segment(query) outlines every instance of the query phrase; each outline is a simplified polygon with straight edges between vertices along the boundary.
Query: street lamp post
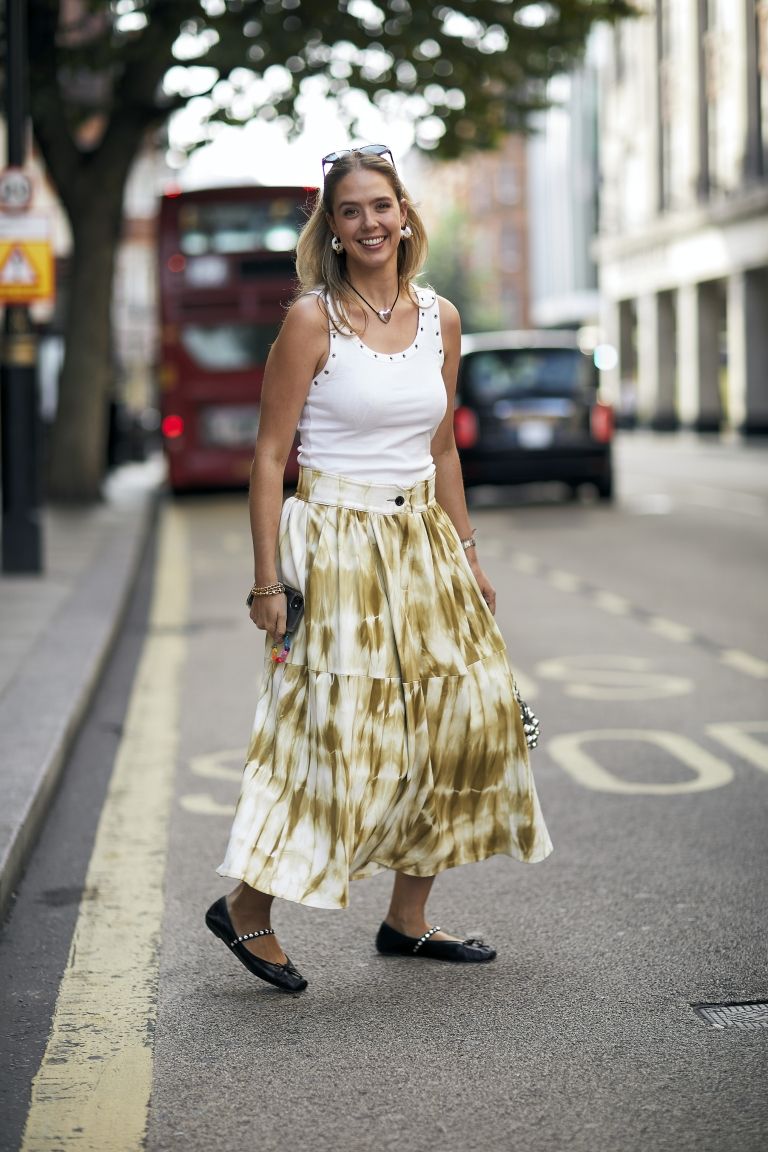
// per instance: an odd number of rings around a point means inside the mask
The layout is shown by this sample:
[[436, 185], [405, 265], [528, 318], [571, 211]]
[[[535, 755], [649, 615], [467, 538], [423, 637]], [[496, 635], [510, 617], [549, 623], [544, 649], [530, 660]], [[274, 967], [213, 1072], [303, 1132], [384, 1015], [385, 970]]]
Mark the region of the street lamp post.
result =
[[[38, 446], [39, 438], [39, 414], [37, 391], [37, 343], [26, 304], [6, 304], [0, 377], [0, 420], [2, 429], [2, 570], [7, 573], [39, 573], [42, 569]], [[23, 168], [26, 157], [26, 130], [27, 60], [25, 0], [5, 0], [6, 32], [6, 95], [7, 161], [10, 168]]]

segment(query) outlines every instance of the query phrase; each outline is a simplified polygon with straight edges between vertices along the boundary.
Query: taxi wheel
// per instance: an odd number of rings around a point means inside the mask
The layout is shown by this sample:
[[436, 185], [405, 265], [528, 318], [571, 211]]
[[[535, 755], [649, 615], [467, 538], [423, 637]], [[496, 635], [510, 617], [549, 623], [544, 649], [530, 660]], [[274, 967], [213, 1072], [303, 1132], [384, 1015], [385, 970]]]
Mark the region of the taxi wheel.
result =
[[609, 502], [614, 499], [614, 488], [612, 474], [596, 483], [597, 492], [600, 500]]

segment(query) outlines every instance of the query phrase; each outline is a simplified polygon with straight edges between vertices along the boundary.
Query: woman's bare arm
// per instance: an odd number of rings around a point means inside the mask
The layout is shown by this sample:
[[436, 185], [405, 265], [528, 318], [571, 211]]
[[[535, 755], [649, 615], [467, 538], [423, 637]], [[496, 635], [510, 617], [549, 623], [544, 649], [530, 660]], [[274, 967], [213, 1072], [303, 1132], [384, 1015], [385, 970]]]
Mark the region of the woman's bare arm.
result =
[[[432, 440], [432, 454], [436, 468], [436, 499], [449, 516], [461, 539], [468, 539], [472, 533], [468, 514], [460, 463], [454, 436], [453, 420], [461, 341], [460, 319], [456, 308], [447, 300], [438, 297], [439, 302], [444, 354], [443, 375], [448, 400], [446, 414]], [[479, 565], [476, 546], [467, 550], [467, 557], [482, 594], [492, 611], [495, 611], [496, 596], [495, 591]]]
[[[277, 540], [282, 505], [284, 469], [292, 446], [299, 418], [312, 380], [324, 364], [328, 354], [328, 322], [315, 295], [308, 295], [297, 300], [289, 311], [267, 360], [262, 388], [259, 428], [250, 475], [249, 509], [254, 558], [254, 582], [261, 587], [277, 582], [276, 556]], [[286, 598], [281, 596], [254, 597], [251, 609], [251, 620], [279, 641], [285, 633]]]

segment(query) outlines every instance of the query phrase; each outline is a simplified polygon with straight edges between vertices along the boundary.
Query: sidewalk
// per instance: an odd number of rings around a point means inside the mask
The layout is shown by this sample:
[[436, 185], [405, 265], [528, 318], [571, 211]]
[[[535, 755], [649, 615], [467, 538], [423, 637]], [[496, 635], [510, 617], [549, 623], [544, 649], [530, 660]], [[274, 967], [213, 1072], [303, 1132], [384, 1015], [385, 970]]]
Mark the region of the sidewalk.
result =
[[45, 816], [65, 760], [92, 695], [122, 617], [152, 521], [156, 495], [165, 473], [159, 457], [144, 464], [124, 466], [107, 479], [105, 503], [90, 508], [46, 509], [43, 514], [44, 573], [37, 577], [0, 576], [0, 917], [4, 915]]

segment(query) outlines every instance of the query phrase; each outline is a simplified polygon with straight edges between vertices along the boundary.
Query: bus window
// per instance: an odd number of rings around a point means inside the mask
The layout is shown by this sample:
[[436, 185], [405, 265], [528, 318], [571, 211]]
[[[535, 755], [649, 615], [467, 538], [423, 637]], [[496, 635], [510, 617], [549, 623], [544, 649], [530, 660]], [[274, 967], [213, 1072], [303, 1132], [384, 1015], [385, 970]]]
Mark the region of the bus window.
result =
[[274, 324], [230, 324], [216, 325], [186, 325], [181, 329], [180, 336], [182, 346], [189, 356], [200, 366], [209, 370], [240, 371], [259, 366], [265, 362], [271, 345], [277, 335], [278, 327]]
[[295, 248], [300, 230], [306, 218], [299, 205], [285, 198], [274, 201], [259, 203], [203, 203], [182, 205], [179, 214], [179, 248], [184, 255], [197, 256], [210, 253], [229, 254], [255, 251], [290, 252]]

